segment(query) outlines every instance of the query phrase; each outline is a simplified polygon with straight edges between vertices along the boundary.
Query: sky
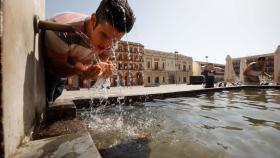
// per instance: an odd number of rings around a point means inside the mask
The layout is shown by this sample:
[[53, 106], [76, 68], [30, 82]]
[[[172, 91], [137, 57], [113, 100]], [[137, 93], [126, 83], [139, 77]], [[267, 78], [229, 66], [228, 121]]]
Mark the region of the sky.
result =
[[[280, 0], [128, 0], [136, 16], [136, 21], [132, 30], [122, 39], [126, 41], [137, 42], [143, 44], [145, 48], [150, 49], [169, 52], [173, 52], [177, 51], [181, 54], [189, 56], [198, 61], [206, 61], [206, 56], [208, 56], [208, 62], [225, 64], [225, 59], [227, 55], [233, 57], [240, 57], [274, 52], [280, 44], [280, 8]], [[58, 13], [67, 11], [84, 13], [89, 15], [95, 11], [101, 0], [46, 0], [46, 17], [51, 17]]]

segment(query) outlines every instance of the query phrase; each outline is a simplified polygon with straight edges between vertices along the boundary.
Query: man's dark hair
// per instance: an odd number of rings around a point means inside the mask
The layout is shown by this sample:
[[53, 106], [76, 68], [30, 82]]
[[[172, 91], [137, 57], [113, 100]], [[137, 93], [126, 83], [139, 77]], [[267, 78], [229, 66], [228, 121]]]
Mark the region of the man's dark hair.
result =
[[262, 60], [263, 62], [265, 59], [265, 57], [260, 57], [256, 60], [258, 61]]
[[128, 3], [127, 0], [102, 0], [97, 10], [96, 11], [96, 20], [97, 18], [96, 25], [97, 25], [105, 21], [110, 23], [115, 28], [120, 32], [127, 33], [131, 30], [134, 24], [135, 20], [135, 18], [133, 12]]

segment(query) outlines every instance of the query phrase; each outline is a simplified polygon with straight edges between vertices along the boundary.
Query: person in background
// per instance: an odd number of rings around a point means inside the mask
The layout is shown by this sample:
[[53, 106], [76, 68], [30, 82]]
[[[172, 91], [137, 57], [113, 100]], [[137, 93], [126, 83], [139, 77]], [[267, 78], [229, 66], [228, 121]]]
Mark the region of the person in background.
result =
[[260, 83], [259, 76], [262, 75], [267, 76], [268, 78], [272, 77], [264, 71], [265, 61], [265, 57], [259, 57], [256, 62], [254, 62], [250, 63], [244, 71], [243, 73], [244, 77], [244, 84], [247, 85], [259, 85]]
[[91, 14], [90, 16], [79, 13], [70, 12], [59, 14], [47, 20], [50, 21], [71, 26], [75, 29], [74, 33], [46, 30], [44, 34], [44, 47], [45, 71], [46, 93], [47, 106], [56, 100], [55, 99], [61, 95], [66, 83], [66, 78], [73, 75], [77, 75], [84, 79], [96, 79], [102, 77], [108, 77], [112, 72], [112, 63], [108, 61], [109, 58], [112, 52], [111, 50], [114, 43], [118, 42], [122, 37], [132, 29], [135, 19], [133, 12], [127, 1], [128, 0], [102, 0], [95, 13]]
[[208, 63], [204, 68], [204, 71], [202, 73], [204, 76], [205, 84], [205, 88], [213, 88], [214, 86], [215, 77], [214, 74], [215, 76], [214, 65], [212, 63]]

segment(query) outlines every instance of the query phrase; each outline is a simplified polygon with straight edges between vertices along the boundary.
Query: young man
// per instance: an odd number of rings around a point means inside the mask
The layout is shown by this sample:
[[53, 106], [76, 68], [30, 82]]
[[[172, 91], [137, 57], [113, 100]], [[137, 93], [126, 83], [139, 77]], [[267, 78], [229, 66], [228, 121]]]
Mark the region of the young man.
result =
[[244, 84], [247, 85], [259, 85], [260, 83], [259, 77], [260, 75], [264, 75], [268, 77], [272, 77], [270, 75], [265, 72], [264, 71], [265, 61], [265, 57], [259, 57], [256, 62], [254, 62], [250, 63], [243, 73], [244, 75]]
[[46, 94], [47, 104], [52, 103], [55, 99], [61, 95], [66, 83], [66, 77], [76, 74], [85, 79], [102, 77], [100, 76], [110, 76], [112, 65], [108, 60], [110, 56], [111, 48], [114, 43], [118, 41], [127, 33], [132, 29], [135, 19], [134, 15], [129, 5], [126, 0], [102, 0], [96, 12], [89, 16], [78, 13], [64, 13], [49, 19], [50, 21], [62, 24], [66, 24], [73, 27], [75, 31], [75, 33], [51, 31], [45, 31], [44, 45], [45, 65]]

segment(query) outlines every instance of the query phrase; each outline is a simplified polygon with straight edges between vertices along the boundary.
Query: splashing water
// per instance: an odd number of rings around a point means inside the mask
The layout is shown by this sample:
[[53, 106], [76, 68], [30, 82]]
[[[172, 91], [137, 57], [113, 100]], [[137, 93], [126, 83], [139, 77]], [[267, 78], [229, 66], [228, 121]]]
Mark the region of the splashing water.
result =
[[[155, 120], [148, 116], [152, 116], [151, 112], [150, 107], [146, 107], [143, 112], [143, 110], [138, 112], [138, 108], [133, 106], [124, 105], [124, 96], [118, 96], [116, 105], [108, 105], [107, 102], [111, 83], [109, 78], [101, 77], [96, 82], [93, 87], [90, 88], [91, 94], [91, 102], [90, 111], [80, 111], [79, 117], [83, 120], [90, 130], [94, 131], [95, 135], [107, 133], [113, 131], [112, 135], [116, 135], [120, 137], [120, 140], [125, 139], [138, 137], [144, 137], [145, 135], [144, 130], [149, 129]], [[118, 47], [118, 42], [112, 44], [111, 52], [112, 56], [113, 66], [115, 70], [113, 75], [116, 75], [117, 88], [119, 88], [119, 94], [122, 94], [122, 88], [120, 82], [121, 81], [118, 73], [117, 64], [116, 51]], [[129, 59], [131, 58], [130, 49], [128, 41], [126, 43], [128, 54], [127, 54]], [[94, 99], [100, 99], [100, 105], [94, 105]], [[143, 118], [139, 118], [139, 113], [147, 114]], [[115, 140], [113, 145], [120, 143], [119, 140]], [[127, 109], [129, 109], [133, 112], [127, 112]], [[126, 11], [122, 8], [124, 15]], [[138, 54], [140, 51], [138, 45]], [[125, 15], [124, 17], [124, 21], [126, 21]], [[125, 32], [127, 30], [125, 25]]]

